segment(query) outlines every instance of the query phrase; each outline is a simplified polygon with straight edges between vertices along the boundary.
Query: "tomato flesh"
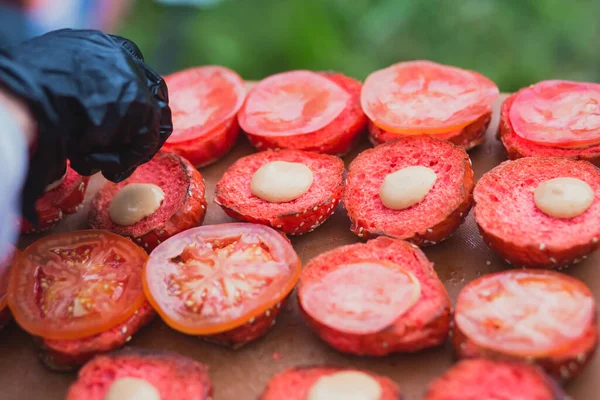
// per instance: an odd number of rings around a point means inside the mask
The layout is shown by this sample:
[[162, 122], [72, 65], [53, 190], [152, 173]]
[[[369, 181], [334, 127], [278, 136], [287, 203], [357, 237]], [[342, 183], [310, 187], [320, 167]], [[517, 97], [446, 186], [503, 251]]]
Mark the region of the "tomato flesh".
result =
[[233, 71], [223, 67], [215, 66], [204, 66], [178, 72], [166, 77], [165, 80], [169, 88], [169, 105], [171, 109], [173, 122], [173, 134], [168, 138], [167, 143], [178, 143], [197, 138], [211, 132], [235, 116], [241, 107], [245, 97], [245, 88], [244, 83], [240, 76]]
[[552, 80], [538, 83], [520, 91], [516, 96], [509, 112], [509, 119], [516, 134], [525, 139], [538, 144], [569, 148], [587, 147], [600, 143], [600, 84]]
[[17, 322], [29, 333], [48, 339], [75, 339], [93, 335], [111, 328], [127, 320], [145, 301], [141, 281], [142, 269], [147, 257], [144, 251], [128, 239], [109, 232], [89, 230], [47, 236], [37, 241], [27, 248], [15, 264], [15, 272], [11, 276], [8, 293], [8, 303]]
[[535, 356], [555, 354], [568, 347], [582, 336], [593, 322], [595, 311], [595, 304], [589, 289], [580, 281], [559, 273], [548, 271], [508, 271], [501, 273], [485, 276], [473, 282], [464, 288], [457, 301], [455, 318], [458, 328], [469, 338], [480, 346], [519, 356]]
[[473, 122], [482, 115], [491, 111], [492, 106], [499, 93], [497, 86], [490, 80], [479, 73], [426, 61], [413, 61], [399, 63], [373, 73], [365, 80], [361, 94], [361, 102], [364, 112], [375, 125], [386, 131], [405, 134], [442, 134], [461, 129]]
[[197, 227], [176, 235], [159, 245], [151, 254], [144, 271], [144, 288], [149, 300], [168, 325], [184, 333], [200, 335], [224, 332], [243, 324], [285, 298], [293, 288], [298, 279], [300, 271], [300, 262], [289, 241], [276, 231], [266, 226], [242, 223]]
[[370, 262], [364, 261], [358, 263], [344, 265], [330, 272], [317, 282], [310, 283], [303, 287], [300, 297], [303, 309], [310, 315], [326, 326], [341, 332], [353, 334], [370, 334], [378, 332], [390, 326], [417, 302], [420, 296], [420, 283], [414, 275], [400, 266], [375, 260]]
[[271, 76], [259, 82], [250, 92], [238, 116], [239, 124], [245, 132], [260, 136], [287, 136], [305, 134], [316, 131], [326, 126], [335, 120], [345, 108], [350, 98], [350, 94], [334, 82], [316, 73], [308, 71], [291, 71]]

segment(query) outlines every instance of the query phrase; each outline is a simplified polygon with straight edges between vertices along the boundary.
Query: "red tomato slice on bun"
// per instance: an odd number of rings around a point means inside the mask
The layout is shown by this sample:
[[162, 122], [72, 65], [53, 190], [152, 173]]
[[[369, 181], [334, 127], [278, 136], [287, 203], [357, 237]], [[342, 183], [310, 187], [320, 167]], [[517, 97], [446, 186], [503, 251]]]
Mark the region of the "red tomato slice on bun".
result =
[[361, 103], [364, 111], [372, 122], [380, 128], [390, 132], [406, 134], [440, 134], [458, 130], [468, 125], [484, 114], [490, 112], [493, 104], [499, 93], [497, 86], [489, 79], [476, 72], [426, 61], [411, 61], [398, 63], [369, 75], [365, 81], [361, 95]]
[[339, 331], [352, 334], [369, 334], [381, 331], [391, 325], [418, 301], [420, 294], [420, 283], [413, 274], [397, 265], [387, 266], [385, 262], [375, 260], [359, 262], [342, 266], [330, 272], [319, 281], [305, 287], [301, 296], [302, 307], [307, 313], [323, 324]]
[[147, 258], [146, 253], [130, 240], [106, 231], [89, 230], [50, 235], [35, 242], [23, 251], [14, 266], [8, 289], [8, 304], [18, 324], [29, 333], [47, 339], [78, 339], [103, 332], [129, 319], [145, 300], [141, 280], [143, 265]]
[[600, 84], [553, 80], [538, 83], [518, 92], [510, 109], [509, 119], [516, 134], [529, 141], [544, 145], [569, 148], [586, 147], [600, 143]]
[[458, 329], [468, 338], [481, 347], [521, 357], [543, 357], [560, 354], [582, 338], [595, 318], [595, 303], [590, 291], [583, 283], [569, 276], [552, 271], [525, 270], [521, 271], [509, 271], [484, 276], [466, 286], [459, 295], [456, 306], [455, 319]]
[[259, 82], [250, 92], [243, 107], [238, 115], [238, 119], [241, 127], [245, 132], [260, 136], [287, 136], [310, 133], [318, 130], [333, 122], [336, 118], [345, 108], [350, 98], [349, 93], [331, 80], [319, 74], [313, 72], [300, 70], [273, 75]]
[[236, 116], [243, 103], [246, 91], [244, 82], [238, 74], [231, 70], [220, 66], [205, 66], [185, 70], [170, 75], [165, 78], [169, 91], [169, 104], [171, 109], [173, 122], [173, 132], [166, 143], [177, 143], [191, 140], [202, 136], [216, 129]]
[[150, 302], [168, 325], [177, 330], [188, 334], [205, 335], [224, 332], [242, 325], [252, 318], [256, 317], [275, 305], [289, 294], [298, 280], [301, 267], [299, 259], [287, 238], [271, 228], [261, 225], [245, 223], [233, 223], [193, 228], [172, 237], [157, 247], [151, 254], [144, 271], [144, 288]]

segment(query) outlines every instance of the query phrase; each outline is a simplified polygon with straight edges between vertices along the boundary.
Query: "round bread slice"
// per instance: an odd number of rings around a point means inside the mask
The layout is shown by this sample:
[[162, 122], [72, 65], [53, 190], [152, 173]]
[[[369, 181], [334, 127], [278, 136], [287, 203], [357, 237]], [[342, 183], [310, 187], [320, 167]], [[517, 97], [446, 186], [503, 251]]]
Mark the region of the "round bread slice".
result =
[[380, 356], [396, 352], [411, 352], [439, 345], [445, 341], [448, 334], [451, 303], [445, 288], [434, 270], [433, 265], [417, 247], [401, 240], [380, 237], [367, 242], [339, 247], [314, 258], [306, 265], [301, 275], [297, 292], [300, 309], [309, 324], [324, 341], [341, 352], [363, 355]]
[[[488, 246], [509, 263], [518, 266], [542, 268], [561, 268], [580, 261], [599, 246], [600, 232], [600, 173], [596, 167], [588, 162], [552, 157], [530, 157], [502, 163], [481, 177], [474, 191], [475, 206], [474, 213], [480, 232]], [[536, 205], [534, 198], [534, 191], [542, 182], [559, 177], [570, 177], [579, 179], [587, 183], [593, 191], [594, 197], [592, 204], [583, 214], [572, 218], [557, 218], [542, 212]]]
[[564, 274], [552, 271], [551, 270], [511, 270], [483, 276], [471, 282], [461, 290], [456, 303], [452, 331], [452, 342], [459, 358], [486, 358], [518, 360], [536, 363], [557, 379], [565, 380], [579, 374], [595, 351], [598, 340], [598, 331], [595, 300], [590, 290], [583, 282]]
[[429, 384], [424, 400], [477, 400], [488, 399], [533, 400], [567, 400], [566, 396], [557, 383], [540, 369], [534, 366], [521, 362], [496, 361], [485, 359], [462, 360]]
[[542, 144], [530, 141], [518, 135], [515, 131], [510, 119], [511, 110], [517, 96], [524, 91], [530, 90], [530, 87], [526, 87], [508, 97], [502, 104], [498, 134], [498, 138], [500, 139], [506, 150], [510, 159], [515, 159], [523, 157], [559, 157], [584, 160], [589, 161], [596, 165], [600, 165], [600, 144], [594, 144], [581, 147], [568, 148]]
[[[343, 204], [352, 223], [351, 231], [362, 238], [383, 235], [407, 240], [420, 246], [435, 244], [445, 239], [454, 232], [465, 219], [472, 205], [472, 192], [474, 184], [474, 176], [470, 159], [465, 150], [451, 143], [426, 136], [419, 136], [386, 143], [372, 149], [367, 150], [358, 155], [350, 165], [343, 198]], [[408, 208], [398, 210], [385, 207], [380, 196], [380, 189], [386, 176], [402, 169], [415, 166], [426, 167], [433, 171], [437, 177], [433, 186], [424, 199]]]
[[[432, 135], [434, 138], [446, 140], [468, 151], [481, 144], [485, 141], [485, 133], [491, 121], [491, 111], [483, 115], [469, 125], [458, 130], [443, 134], [438, 134]], [[399, 139], [405, 138], [409, 135], [403, 135], [398, 133], [390, 132], [384, 130], [370, 121], [368, 125], [369, 134], [369, 138], [372, 144], [376, 146], [382, 143]]]
[[[172, 352], [135, 349], [96, 357], [81, 369], [76, 380], [69, 389], [65, 400], [106, 400], [109, 393], [113, 395], [119, 392], [135, 393], [140, 396], [134, 398], [139, 398], [179, 400], [208, 400], [212, 398], [213, 388], [208, 373], [208, 368], [204, 365], [191, 359]], [[147, 397], [141, 397], [143, 392]]]
[[156, 313], [147, 301], [136, 311], [134, 315], [124, 322], [110, 329], [95, 335], [79, 339], [57, 340], [46, 339], [39, 337], [35, 338], [35, 343], [38, 348], [38, 355], [43, 364], [50, 370], [63, 372], [75, 370], [98, 354], [105, 353], [115, 350], [123, 346], [131, 340], [133, 335], [151, 321]]
[[36, 202], [36, 210], [39, 220], [39, 225], [36, 227], [24, 219], [21, 219], [21, 233], [31, 233], [47, 231], [53, 228], [67, 215], [77, 212], [82, 206], [90, 177], [85, 177], [80, 175], [67, 165], [67, 171], [65, 176], [57, 186], [49, 190], [41, 197]]
[[[231, 217], [250, 222], [266, 225], [289, 234], [296, 235], [307, 233], [312, 231], [328, 219], [333, 213], [342, 196], [345, 174], [344, 163], [339, 157], [296, 150], [282, 150], [260, 152], [241, 158], [228, 168], [216, 185], [214, 201]], [[251, 192], [251, 182], [254, 174], [264, 165], [276, 161], [283, 161], [302, 164], [308, 167], [312, 172], [313, 180], [307, 192], [294, 200], [278, 203], [270, 202], [256, 196]]]
[[[397, 400], [402, 399], [399, 386], [389, 378], [365, 371], [353, 369], [321, 366], [313, 367], [298, 367], [288, 369], [272, 377], [268, 382], [264, 391], [260, 396], [258, 400], [278, 400], [282, 399], [291, 400], [317, 400], [321, 398], [340, 399], [350, 390], [354, 393], [363, 388], [369, 395], [377, 390], [378, 384], [380, 395], [375, 399], [380, 400]], [[318, 384], [323, 384], [322, 378], [340, 377], [340, 374], [347, 374], [347, 379], [340, 380], [340, 384], [344, 384], [348, 386], [337, 389], [347, 389], [341, 392], [336, 392], [337, 383], [328, 384], [327, 388], [322, 389], [322, 397], [318, 397], [313, 388]], [[364, 385], [375, 385], [375, 391], [369, 387], [364, 389]], [[366, 379], [368, 383], [362, 383]], [[357, 399], [360, 397], [352, 397]]]
[[274, 149], [294, 149], [341, 156], [347, 154], [359, 139], [361, 134], [366, 130], [367, 119], [360, 105], [360, 96], [362, 85], [359, 81], [336, 72], [318, 72], [318, 74], [330, 80], [339, 86], [350, 95], [350, 99], [342, 112], [330, 123], [324, 127], [310, 133], [285, 136], [265, 136], [246, 132], [249, 142], [259, 150]]
[[[108, 182], [99, 190], [92, 200], [88, 217], [89, 227], [95, 229], [105, 229], [130, 238], [149, 252], [166, 239], [184, 230], [200, 225], [204, 218], [206, 210], [205, 187], [204, 181], [200, 173], [184, 158], [172, 153], [159, 152], [151, 161], [141, 166], [127, 179], [117, 184]], [[111, 202], [116, 194], [122, 189], [131, 183], [147, 183], [157, 185], [164, 193], [164, 199], [156, 211], [138, 222], [130, 226], [119, 225], [112, 221], [109, 212]]]

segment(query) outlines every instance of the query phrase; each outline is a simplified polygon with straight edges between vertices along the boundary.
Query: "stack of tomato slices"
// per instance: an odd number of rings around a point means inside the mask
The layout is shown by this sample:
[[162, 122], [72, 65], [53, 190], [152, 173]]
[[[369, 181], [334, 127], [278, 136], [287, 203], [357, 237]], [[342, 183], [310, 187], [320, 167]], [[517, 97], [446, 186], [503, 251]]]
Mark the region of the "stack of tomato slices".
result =
[[239, 133], [239, 127], [236, 116], [244, 101], [246, 90], [242, 78], [232, 70], [218, 66], [204, 66], [181, 71], [164, 78], [169, 88], [170, 105], [173, 121], [173, 132], [163, 147], [164, 150], [174, 152], [182, 156], [198, 167], [204, 166], [215, 162], [223, 156], [232, 148], [236, 141]]
[[157, 247], [151, 254], [144, 271], [144, 288], [149, 300], [166, 323], [174, 329], [192, 335], [198, 335], [210, 341], [236, 348], [261, 336], [272, 326], [283, 302], [297, 283], [301, 267], [299, 259], [290, 243], [283, 235], [266, 226], [246, 223], [232, 223], [193, 228], [170, 238]]
[[554, 156], [584, 158], [597, 164], [600, 157], [600, 84], [557, 80], [549, 80], [540, 82], [523, 89], [508, 98], [503, 105], [501, 112], [501, 120], [499, 134], [512, 159], [527, 156]]
[[2, 248], [7, 251], [0, 257], [0, 330], [10, 321], [11, 316], [9, 308], [7, 306], [7, 292], [10, 278], [10, 274], [13, 263], [19, 255], [20, 251], [11, 245]]
[[138, 329], [149, 321], [154, 313], [146, 302], [142, 286], [142, 268], [147, 259], [146, 253], [131, 241], [118, 235], [104, 231], [77, 231], [47, 236], [37, 241], [24, 250], [15, 263], [8, 288], [8, 304], [18, 324], [25, 330], [37, 338], [42, 351], [40, 355], [47, 366], [54, 369], [67, 369], [84, 363], [96, 353], [112, 350], [125, 344]]
[[273, 75], [261, 81], [250, 91], [244, 104], [238, 115], [239, 124], [248, 137], [251, 144], [260, 150], [286, 148], [338, 155], [342, 155], [348, 152], [366, 126], [366, 118], [360, 107], [360, 82], [339, 73], [314, 72], [302, 70], [298, 70]]
[[84, 200], [87, 187], [90, 178], [82, 176], [75, 172], [68, 163], [65, 175], [59, 180], [48, 186], [44, 195], [37, 200], [35, 206], [38, 217], [38, 225], [35, 226], [23, 218], [21, 224], [21, 233], [31, 233], [49, 230], [55, 227], [57, 223], [63, 219], [66, 215], [74, 213], [80, 209]]
[[483, 142], [485, 131], [490, 122], [492, 106], [499, 93], [497, 86], [490, 80], [479, 73], [426, 61], [411, 61], [398, 63], [369, 75], [365, 81], [361, 95], [362, 108], [370, 120], [370, 139], [376, 144], [396, 139], [408, 135], [432, 135], [452, 142], [467, 149], [471, 148]]

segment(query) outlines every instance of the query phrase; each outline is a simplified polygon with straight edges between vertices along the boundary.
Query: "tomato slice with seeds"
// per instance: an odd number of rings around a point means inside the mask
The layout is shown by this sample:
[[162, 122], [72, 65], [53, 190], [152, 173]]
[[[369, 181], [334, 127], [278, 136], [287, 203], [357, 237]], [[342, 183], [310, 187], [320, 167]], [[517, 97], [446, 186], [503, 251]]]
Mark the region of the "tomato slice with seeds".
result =
[[357, 334], [370, 334], [378, 332], [391, 325], [417, 302], [421, 293], [421, 287], [417, 278], [411, 273], [400, 266], [377, 260], [343, 265], [328, 273], [321, 280], [305, 285], [299, 297], [303, 308], [309, 315], [328, 327], [344, 333]]
[[194, 139], [209, 133], [235, 116], [243, 104], [246, 92], [244, 81], [239, 75], [230, 69], [218, 66], [205, 66], [184, 70], [165, 77], [169, 90], [169, 105], [171, 109], [173, 122], [173, 132], [166, 143], [178, 143]]
[[130, 240], [107, 231], [88, 230], [51, 235], [32, 243], [16, 261], [9, 285], [8, 304], [16, 320], [23, 329], [34, 335], [49, 339], [75, 339], [90, 336], [107, 330], [129, 319], [145, 300], [141, 280], [143, 266], [147, 258], [146, 253]]
[[345, 108], [350, 98], [350, 94], [334, 82], [316, 73], [308, 71], [291, 71], [270, 76], [259, 82], [250, 92], [238, 116], [239, 124], [245, 132], [261, 136], [287, 136], [310, 133], [325, 127], [338, 117]]
[[527, 140], [535, 143], [569, 148], [586, 147], [600, 143], [600, 84], [555, 80], [541, 82], [521, 90], [516, 96], [509, 112], [509, 119], [516, 134]]
[[455, 312], [457, 327], [470, 339], [480, 346], [502, 352], [520, 356], [547, 356], [560, 352], [582, 337], [593, 323], [595, 312], [595, 305], [591, 292], [581, 281], [566, 275], [550, 271], [508, 271], [484, 276], [466, 286], [459, 295]]
[[7, 305], [7, 301], [6, 297], [8, 289], [10, 278], [10, 274], [12, 266], [14, 262], [20, 253], [21, 252], [12, 245], [8, 245], [4, 248], [5, 252], [0, 258], [0, 311], [4, 310]]
[[271, 228], [261, 225], [245, 223], [232, 223], [193, 228], [170, 238], [161, 244], [152, 252], [144, 270], [144, 289], [150, 302], [168, 325], [177, 330], [188, 334], [203, 335], [224, 332], [239, 326], [269, 309], [286, 297], [292, 290], [298, 279], [301, 268], [299, 259], [287, 238]]
[[406, 134], [440, 134], [462, 129], [484, 114], [490, 112], [493, 104], [499, 93], [498, 87], [489, 79], [476, 72], [426, 61], [411, 61], [398, 63], [369, 75], [365, 81], [361, 94], [362, 108], [371, 121], [380, 128], [390, 132]]

